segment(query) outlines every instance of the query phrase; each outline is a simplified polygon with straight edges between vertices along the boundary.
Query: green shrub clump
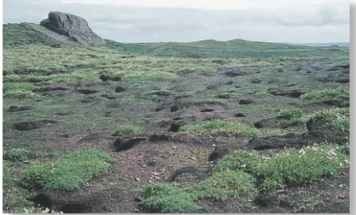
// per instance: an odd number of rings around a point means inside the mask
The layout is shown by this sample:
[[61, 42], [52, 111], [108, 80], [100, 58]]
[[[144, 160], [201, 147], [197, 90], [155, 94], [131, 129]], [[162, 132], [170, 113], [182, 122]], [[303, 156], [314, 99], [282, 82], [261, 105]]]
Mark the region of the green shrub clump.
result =
[[278, 118], [288, 120], [298, 120], [303, 117], [303, 111], [298, 109], [294, 109], [290, 110], [283, 110], [279, 112], [278, 117]]
[[333, 176], [346, 166], [347, 162], [347, 157], [342, 151], [340, 147], [331, 145], [322, 145], [320, 146], [308, 146], [299, 150], [293, 149], [285, 150], [272, 156], [261, 156], [254, 152], [248, 152], [238, 151], [226, 157], [218, 163], [214, 170], [216, 172], [223, 172], [228, 170], [235, 171], [244, 171], [250, 173], [256, 177], [258, 189], [261, 191], [271, 191], [286, 185], [298, 185], [310, 183], [316, 181], [325, 176]]
[[3, 88], [4, 93], [4, 97], [26, 98], [36, 95], [31, 91], [34, 89], [34, 85], [32, 83], [22, 82], [10, 82], [4, 84], [4, 90]]
[[145, 187], [143, 197], [144, 199], [142, 204], [144, 208], [154, 212], [173, 213], [185, 213], [204, 212], [202, 208], [195, 203], [200, 199], [205, 199], [224, 200], [230, 198], [238, 199], [241, 201], [245, 201], [253, 199], [257, 195], [257, 190], [255, 186], [255, 178], [251, 175], [242, 171], [234, 171], [228, 170], [221, 172], [217, 172], [205, 180], [195, 185], [189, 186], [183, 189], [174, 184], [163, 184], [153, 185]]
[[212, 120], [200, 122], [194, 124], [188, 125], [186, 125], [180, 128], [180, 131], [187, 132], [196, 135], [218, 136], [222, 135], [231, 136], [237, 136], [256, 137], [258, 132], [258, 130], [252, 126], [235, 121], [222, 120], [218, 119], [216, 120]]
[[34, 156], [33, 155], [29, 150], [28, 150], [24, 148], [11, 148], [13, 149], [6, 150], [4, 155], [4, 159], [15, 162], [18, 161], [23, 162], [21, 161], [26, 161]]
[[320, 139], [321, 141], [325, 141], [333, 143], [344, 144], [349, 142], [349, 129], [350, 125], [349, 118], [349, 110], [337, 108], [335, 109], [326, 110], [318, 112], [312, 115], [306, 124], [309, 134]]
[[155, 185], [150, 185], [145, 187], [144, 190], [142, 206], [151, 212], [174, 213], [188, 213], [201, 212], [202, 208], [195, 203], [196, 198], [195, 195], [183, 190], [175, 185], [167, 184], [159, 184]]
[[315, 90], [310, 92], [303, 95], [303, 99], [306, 101], [314, 103], [325, 103], [331, 105], [335, 105], [339, 107], [345, 107], [349, 105], [349, 94], [345, 89], [341, 88], [334, 88], [336, 89], [331, 89]]
[[216, 172], [220, 172], [230, 170], [242, 170], [248, 173], [253, 173], [257, 171], [261, 161], [261, 156], [255, 151], [249, 151], [239, 150], [227, 155], [221, 160], [218, 163], [214, 168], [213, 171]]
[[215, 172], [212, 176], [198, 184], [194, 189], [194, 191], [198, 196], [198, 198], [210, 198], [218, 200], [224, 200], [230, 198], [235, 198], [240, 200], [249, 200], [254, 198], [257, 193], [257, 190], [255, 186], [255, 178], [251, 175], [243, 171], [237, 170], [236, 171], [226, 170], [227, 171]]
[[72, 191], [78, 189], [94, 177], [108, 170], [111, 165], [111, 157], [102, 151], [87, 149], [67, 154], [61, 159], [55, 161], [42, 164], [35, 164], [29, 167], [24, 173], [24, 178], [23, 178], [25, 185], [38, 187], [46, 189], [57, 190]]

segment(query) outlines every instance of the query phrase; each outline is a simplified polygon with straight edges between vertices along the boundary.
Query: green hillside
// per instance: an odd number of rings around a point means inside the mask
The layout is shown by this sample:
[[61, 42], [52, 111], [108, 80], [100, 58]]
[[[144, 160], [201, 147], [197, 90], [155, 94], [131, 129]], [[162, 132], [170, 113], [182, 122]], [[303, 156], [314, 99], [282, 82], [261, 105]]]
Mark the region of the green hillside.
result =
[[31, 23], [22, 23], [20, 24], [7, 24], [3, 25], [4, 47], [7, 48], [28, 45], [33, 44], [53, 46], [58, 46], [68, 44], [72, 45], [76, 42], [71, 41], [66, 37], [51, 31], [40, 25]]

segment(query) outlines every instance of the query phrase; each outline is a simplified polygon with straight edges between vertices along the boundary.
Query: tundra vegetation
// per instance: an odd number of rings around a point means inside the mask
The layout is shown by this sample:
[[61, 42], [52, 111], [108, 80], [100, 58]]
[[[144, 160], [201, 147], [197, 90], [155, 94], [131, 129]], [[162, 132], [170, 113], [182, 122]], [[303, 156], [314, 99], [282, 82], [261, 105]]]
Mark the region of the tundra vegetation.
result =
[[[343, 47], [315, 47], [233, 40], [224, 42], [209, 40], [186, 43], [151, 43], [127, 44], [110, 41], [98, 46], [60, 43], [40, 33], [47, 30], [40, 25], [10, 24], [4, 26], [4, 164], [4, 211], [9, 212], [146, 212], [179, 213], [184, 212], [232, 212], [320, 212], [349, 212], [349, 113], [348, 50]], [[261, 147], [249, 147], [257, 140]]]

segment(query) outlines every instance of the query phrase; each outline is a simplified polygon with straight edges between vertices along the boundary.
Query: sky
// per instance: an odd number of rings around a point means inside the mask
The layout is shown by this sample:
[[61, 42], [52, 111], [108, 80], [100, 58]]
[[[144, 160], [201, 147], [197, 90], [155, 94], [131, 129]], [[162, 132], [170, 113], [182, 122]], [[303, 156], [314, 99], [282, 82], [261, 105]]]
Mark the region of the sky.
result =
[[349, 42], [349, 0], [210, 0], [4, 0], [4, 23], [11, 23], [29, 22], [38, 23], [47, 16], [49, 11], [59, 11], [71, 13], [87, 19], [91, 28], [101, 37], [122, 42], [156, 42], [179, 41], [183, 42], [210, 39], [221, 40], [242, 39], [258, 41], [302, 43]]

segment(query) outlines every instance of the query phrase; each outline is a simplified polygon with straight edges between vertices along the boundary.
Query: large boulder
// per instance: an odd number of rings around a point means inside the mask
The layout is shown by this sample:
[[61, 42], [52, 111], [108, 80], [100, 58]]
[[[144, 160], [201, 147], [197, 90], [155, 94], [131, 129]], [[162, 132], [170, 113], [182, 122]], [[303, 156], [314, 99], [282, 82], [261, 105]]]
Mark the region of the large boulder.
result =
[[59, 12], [50, 12], [47, 19], [41, 21], [41, 25], [59, 34], [64, 35], [68, 37], [72, 40], [84, 45], [101, 45], [105, 43], [105, 41], [91, 30], [86, 20], [78, 16], [70, 14]]

